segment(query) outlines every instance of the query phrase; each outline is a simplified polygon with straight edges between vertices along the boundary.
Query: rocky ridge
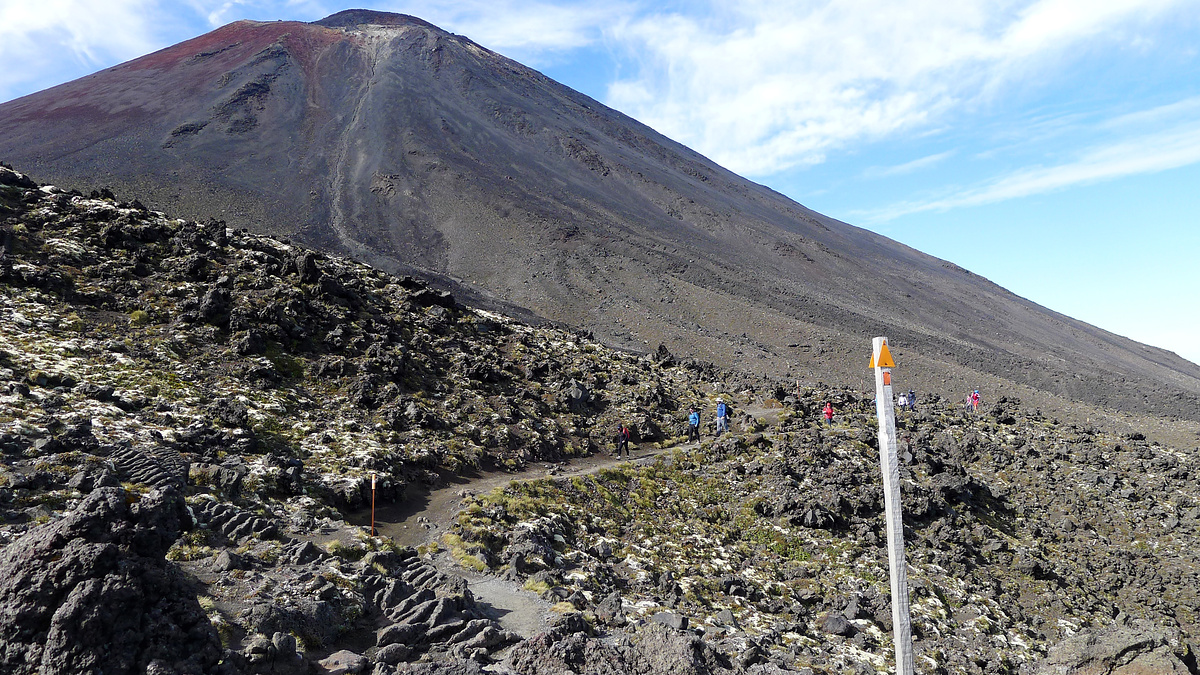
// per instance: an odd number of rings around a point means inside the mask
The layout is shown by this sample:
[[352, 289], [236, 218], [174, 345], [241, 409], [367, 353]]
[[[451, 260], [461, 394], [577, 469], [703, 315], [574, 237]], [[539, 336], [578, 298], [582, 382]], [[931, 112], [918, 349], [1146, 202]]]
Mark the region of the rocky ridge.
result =
[[[474, 498], [461, 515], [454, 534], [476, 545], [491, 567], [576, 607], [609, 631], [647, 620], [693, 627], [745, 664], [766, 663], [816, 672], [882, 672], [889, 666], [891, 615], [873, 403], [844, 392], [838, 397], [839, 423], [826, 428], [818, 411], [837, 392], [809, 390], [785, 398], [778, 425], [720, 437], [649, 467], [611, 469], [590, 477], [521, 483]], [[898, 420], [904, 464], [901, 471], [915, 644], [924, 672], [1110, 672], [1146, 651], [1163, 650], [1176, 670], [1112, 672], [1195, 672], [1197, 649], [1197, 527], [1200, 523], [1196, 457], [1134, 438], [1058, 423], [1005, 398], [976, 416], [929, 396]], [[1081, 645], [1096, 645], [1095, 629], [1129, 643], [1106, 656], [1080, 655]]]
[[[470, 310], [412, 278], [395, 278], [362, 265], [224, 227], [176, 220], [100, 192], [86, 196], [37, 185], [9, 169], [0, 169], [3, 253], [0, 257], [0, 446], [4, 458], [0, 487], [4, 551], [25, 551], [65, 519], [90, 510], [89, 494], [120, 488], [136, 503], [162, 491], [185, 493], [189, 517], [169, 535], [168, 567], [198, 583], [203, 606], [227, 650], [220, 661], [237, 670], [290, 661], [293, 654], [319, 654], [379, 624], [372, 657], [385, 664], [418, 658], [430, 650], [482, 654], [515, 640], [483, 615], [460, 579], [439, 572], [412, 549], [403, 549], [346, 524], [341, 515], [368, 504], [373, 475], [380, 501], [401, 499], [408, 483], [435, 483], [439, 472], [523, 466], [593, 453], [623, 419], [644, 443], [664, 438], [679, 397], [695, 394], [710, 366], [609, 351], [581, 334], [522, 326], [501, 316]], [[5, 663], [17, 672], [69, 672], [18, 654]], [[87, 584], [88, 569], [60, 583], [68, 589]], [[8, 564], [23, 569], [37, 562], [13, 555]], [[196, 667], [208, 673], [217, 661], [209, 653]], [[16, 596], [6, 617], [25, 616]], [[52, 610], [58, 599], [47, 596], [39, 601]]]
[[[584, 334], [528, 326], [465, 306], [415, 280], [223, 225], [176, 220], [104, 193], [69, 194], [0, 167], [0, 608], [5, 672], [104, 672], [657, 673], [883, 672], [890, 658], [890, 616], [872, 404], [849, 391], [817, 385], [796, 391], [659, 352], [643, 355], [608, 350]], [[899, 421], [907, 455], [903, 473], [919, 672], [1200, 672], [1196, 665], [1196, 528], [1200, 520], [1196, 457], [1140, 438], [1061, 423], [1006, 399], [972, 416], [929, 394]], [[454, 531], [419, 549], [404, 548], [345, 521], [368, 502], [373, 474], [381, 501], [404, 500], [410, 486], [437, 484], [445, 474], [566, 460], [603, 451], [618, 420], [631, 423], [637, 444], [676, 445], [685, 407], [710, 405], [719, 393], [733, 400], [738, 416], [732, 433], [674, 451], [650, 466], [619, 465], [589, 476], [524, 482], [467, 499]], [[507, 632], [460, 578], [434, 562], [440, 548], [464, 565], [503, 577], [556, 603], [553, 627], [532, 637]], [[826, 399], [840, 411], [832, 429], [815, 424]]]

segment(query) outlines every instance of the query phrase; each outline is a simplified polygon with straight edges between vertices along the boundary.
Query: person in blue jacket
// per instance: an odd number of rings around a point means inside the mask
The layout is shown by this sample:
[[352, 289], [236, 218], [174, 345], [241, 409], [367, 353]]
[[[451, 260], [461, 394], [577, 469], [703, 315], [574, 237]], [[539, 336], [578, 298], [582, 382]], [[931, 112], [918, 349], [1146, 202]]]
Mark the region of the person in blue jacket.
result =
[[696, 408], [692, 408], [688, 418], [688, 435], [687, 440], [690, 442], [694, 440], [698, 442], [700, 438], [700, 416], [698, 411]]
[[728, 408], [722, 398], [717, 398], [716, 421], [716, 431], [717, 435], [728, 430]]

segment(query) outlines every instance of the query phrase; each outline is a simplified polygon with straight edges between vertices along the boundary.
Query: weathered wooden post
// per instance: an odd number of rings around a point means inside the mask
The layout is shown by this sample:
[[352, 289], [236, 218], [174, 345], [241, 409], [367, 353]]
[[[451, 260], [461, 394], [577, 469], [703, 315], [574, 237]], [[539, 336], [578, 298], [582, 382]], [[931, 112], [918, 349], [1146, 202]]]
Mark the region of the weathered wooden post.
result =
[[914, 671], [907, 575], [904, 547], [897, 446], [890, 370], [896, 366], [885, 337], [875, 337], [870, 367], [874, 369], [876, 385], [876, 404], [879, 427], [878, 433], [884, 489], [887, 537], [891, 585], [891, 598], [897, 675], [912, 675]]

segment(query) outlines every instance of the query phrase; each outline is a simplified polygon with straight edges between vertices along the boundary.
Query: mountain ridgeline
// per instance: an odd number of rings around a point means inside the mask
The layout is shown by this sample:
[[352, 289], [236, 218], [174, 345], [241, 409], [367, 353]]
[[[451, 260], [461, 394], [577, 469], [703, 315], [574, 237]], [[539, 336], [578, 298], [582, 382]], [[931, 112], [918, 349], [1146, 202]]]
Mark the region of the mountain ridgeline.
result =
[[418, 274], [480, 306], [587, 330], [609, 345], [646, 352], [662, 342], [670, 351], [777, 377], [863, 386], [870, 337], [888, 334], [914, 386], [951, 397], [978, 386], [1054, 407], [1079, 404], [1200, 422], [1200, 367], [1163, 350], [1139, 344], [1038, 306], [948, 262], [819, 214], [721, 167], [644, 125], [505, 57], [413, 17], [352, 9], [313, 23], [242, 21], [95, 74], [0, 105], [0, 157], [40, 181], [87, 190], [102, 186], [187, 218], [222, 218], [230, 225], [348, 255], [391, 273]]

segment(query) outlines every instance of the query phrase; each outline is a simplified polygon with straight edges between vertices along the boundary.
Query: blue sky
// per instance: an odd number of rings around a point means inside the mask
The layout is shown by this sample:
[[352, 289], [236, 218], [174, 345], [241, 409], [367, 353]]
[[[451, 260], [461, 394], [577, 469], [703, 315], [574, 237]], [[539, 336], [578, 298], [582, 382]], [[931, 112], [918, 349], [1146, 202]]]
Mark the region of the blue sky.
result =
[[786, 194], [809, 207], [959, 264], [1051, 309], [1200, 362], [1200, 217], [1200, 0], [741, 0], [734, 2], [515, 0], [378, 1], [370, 5], [304, 0], [106, 0], [0, 0], [0, 89], [1, 102], [102, 69], [239, 19], [312, 21], [351, 6], [413, 14], [525, 63], [691, 146], [732, 170]]

